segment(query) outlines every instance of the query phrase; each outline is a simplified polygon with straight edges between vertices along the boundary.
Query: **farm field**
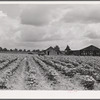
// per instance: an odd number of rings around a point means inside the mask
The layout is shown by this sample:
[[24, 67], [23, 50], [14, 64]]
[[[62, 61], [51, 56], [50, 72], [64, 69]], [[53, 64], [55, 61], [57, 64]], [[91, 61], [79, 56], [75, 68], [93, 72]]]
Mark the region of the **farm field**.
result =
[[86, 56], [46, 56], [42, 56], [27, 54], [5, 54], [1, 53], [0, 56], [0, 90], [100, 90], [100, 57]]

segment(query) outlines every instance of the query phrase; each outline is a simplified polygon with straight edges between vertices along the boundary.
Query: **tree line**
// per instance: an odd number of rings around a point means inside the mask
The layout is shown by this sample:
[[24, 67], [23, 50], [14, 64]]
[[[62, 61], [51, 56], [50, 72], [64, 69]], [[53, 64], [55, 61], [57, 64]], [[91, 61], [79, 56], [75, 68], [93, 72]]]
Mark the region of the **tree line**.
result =
[[[24, 52], [29, 53], [33, 52], [38, 53], [42, 51], [45, 51], [43, 50], [38, 50], [40, 49], [35, 50], [31, 50], [21, 49], [14, 48], [16, 49], [9, 49], [0, 47], [0, 52], [17, 52], [26, 53]], [[57, 44], [54, 48], [56, 51], [60, 52], [60, 48]], [[67, 52], [71, 50], [69, 46], [67, 45], [66, 49], [63, 51], [67, 51]]]
[[0, 51], [3, 52], [39, 52], [40, 50], [39, 49], [35, 50], [31, 50], [21, 49], [14, 48], [16, 49], [9, 49], [0, 47]]

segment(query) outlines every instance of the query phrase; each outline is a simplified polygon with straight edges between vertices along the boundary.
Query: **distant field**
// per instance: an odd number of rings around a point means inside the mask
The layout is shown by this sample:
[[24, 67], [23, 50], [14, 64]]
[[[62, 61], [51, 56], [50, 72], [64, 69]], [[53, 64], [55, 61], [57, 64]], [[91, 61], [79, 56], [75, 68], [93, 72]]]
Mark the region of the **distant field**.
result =
[[2, 53], [1, 55], [0, 53], [0, 89], [15, 90], [100, 90], [100, 57], [84, 56], [42, 56], [26, 54], [6, 54]]

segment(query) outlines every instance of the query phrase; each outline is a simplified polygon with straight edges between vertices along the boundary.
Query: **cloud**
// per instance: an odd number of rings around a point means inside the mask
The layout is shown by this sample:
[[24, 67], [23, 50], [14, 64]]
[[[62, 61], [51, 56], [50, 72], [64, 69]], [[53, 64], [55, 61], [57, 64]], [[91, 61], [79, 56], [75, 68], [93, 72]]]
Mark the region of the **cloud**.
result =
[[100, 5], [99, 4], [95, 5], [91, 5], [87, 4], [86, 6], [86, 4], [84, 5], [80, 4], [82, 5], [74, 5], [71, 9], [70, 7], [70, 11], [64, 16], [62, 20], [68, 23], [80, 22], [81, 23], [99, 23], [100, 21]]
[[[40, 48], [42, 49], [50, 47], [48, 46], [53, 46], [58, 45], [62, 48], [65, 49], [66, 45], [68, 44], [70, 45], [72, 49], [79, 49], [86, 46], [90, 44], [95, 44], [99, 45], [100, 33], [100, 15], [99, 11], [100, 9], [99, 5], [67, 5], [63, 4], [65, 5], [20, 5], [20, 10], [19, 17], [17, 14], [18, 19], [15, 17], [10, 17], [16, 15], [7, 14], [3, 12], [3, 10], [0, 11], [0, 46], [5, 46], [10, 48], [11, 47], [16, 48], [14, 47], [23, 48], [31, 48], [29, 49], [36, 48]], [[6, 11], [4, 12], [10, 12], [8, 11], [10, 10]]]
[[14, 37], [18, 27], [19, 27], [19, 21], [15, 19], [11, 18], [8, 16], [6, 16], [8, 15], [2, 12], [4, 11], [0, 11], [0, 46], [5, 47], [12, 47], [13, 44], [14, 46], [15, 39], [14, 41]]
[[3, 12], [3, 11], [0, 11], [0, 18], [8, 16], [4, 13]]
[[23, 9], [20, 18], [21, 16], [21, 23], [24, 24], [37, 26], [41, 26], [50, 24], [51, 22], [59, 20], [64, 14], [65, 13], [66, 13], [70, 10], [66, 8], [64, 11], [64, 7], [66, 6], [60, 5], [27, 5], [23, 7], [25, 8]]
[[[23, 24], [21, 29], [20, 30], [20, 36], [19, 40], [23, 41], [24, 42], [32, 42], [55, 41], [59, 41], [63, 40], [64, 41], [66, 40], [68, 43], [71, 42], [71, 44], [75, 45], [76, 41], [81, 47], [82, 43], [85, 44], [87, 43], [85, 41], [88, 39], [92, 39], [99, 38], [99, 34], [100, 32], [99, 28], [100, 16], [99, 9], [100, 9], [99, 5], [26, 5], [22, 11], [21, 16], [21, 23]], [[88, 43], [90, 43], [89, 41]]]
[[55, 21], [59, 21], [60, 20], [67, 23], [77, 23], [75, 22], [82, 23], [99, 23], [100, 21], [100, 6], [99, 4], [95, 5], [88, 5], [90, 4], [84, 5], [86, 4], [82, 5], [84, 4], [76, 5], [78, 4], [74, 5], [59, 5], [61, 4], [57, 5], [56, 4], [54, 5], [28, 5], [24, 6], [22, 12], [20, 16], [21, 18], [21, 22], [22, 24], [33, 25], [38, 26], [47, 25]]
[[39, 26], [43, 25], [48, 24], [50, 20], [49, 16], [50, 10], [50, 8], [53, 9], [51, 5], [51, 7], [46, 5], [30, 5], [26, 7], [22, 12], [21, 16], [21, 20], [22, 24], [26, 24]]
[[42, 28], [35, 27], [33, 26], [21, 25], [20, 29], [19, 30], [20, 32], [18, 38], [20, 41], [27, 42], [35, 42], [42, 41], [43, 37], [45, 34], [45, 30]]
[[[100, 35], [100, 5], [98, 4], [94, 5], [86, 4], [83, 5], [81, 4], [79, 5], [26, 5], [22, 11], [21, 16], [20, 14], [21, 22], [21, 26], [19, 34], [17, 39], [22, 42], [28, 44], [32, 44], [32, 43], [36, 46], [40, 48], [47, 47], [50, 45], [54, 45], [58, 44], [59, 45], [63, 48], [68, 44], [70, 45], [72, 49], [79, 49], [86, 46], [90, 44], [96, 44], [96, 41], [100, 41], [99, 40]], [[40, 44], [42, 45], [37, 45]], [[98, 43], [100, 42], [97, 42]]]
[[100, 39], [100, 30], [99, 26], [100, 28], [100, 23], [94, 23], [92, 24], [88, 24], [87, 27], [87, 31], [86, 38], [93, 39]]
[[[0, 4], [0, 11], [1, 11], [7, 15], [8, 16], [12, 18], [14, 18], [18, 17], [21, 11], [20, 6], [19, 4]], [[17, 13], [16, 14], [16, 12], [17, 12]]]
[[16, 32], [16, 38], [18, 41], [25, 42], [39, 42], [48, 41], [61, 40], [61, 34], [55, 32], [58, 30], [50, 28], [48, 27], [49, 28], [45, 27], [37, 27], [26, 25], [21, 25], [21, 27], [17, 30], [19, 30], [17, 34]]
[[18, 41], [25, 42], [43, 42], [50, 41], [48, 42], [53, 41], [59, 41], [64, 40], [69, 41], [73, 40], [82, 39], [83, 37], [84, 35], [85, 37], [86, 31], [85, 32], [86, 25], [82, 24], [67, 24], [59, 22], [55, 22], [57, 23], [53, 23], [48, 26], [41, 27], [37, 27], [28, 25], [21, 25], [20, 29], [19, 27], [19, 31], [20, 32], [16, 33], [16, 38]]
[[87, 36], [88, 38], [93, 39], [100, 39], [100, 35], [99, 35], [95, 33], [89, 33]]

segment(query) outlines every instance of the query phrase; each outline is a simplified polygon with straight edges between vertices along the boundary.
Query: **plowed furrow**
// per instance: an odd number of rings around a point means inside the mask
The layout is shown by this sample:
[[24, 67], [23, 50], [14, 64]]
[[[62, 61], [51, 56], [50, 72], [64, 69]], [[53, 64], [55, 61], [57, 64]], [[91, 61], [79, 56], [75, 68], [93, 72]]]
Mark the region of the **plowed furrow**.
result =
[[26, 80], [26, 84], [28, 87], [26, 88], [33, 90], [49, 90], [52, 88], [48, 85], [50, 84], [47, 84], [47, 83], [44, 76], [43, 77], [42, 72], [38, 64], [31, 58], [30, 57], [27, 63], [27, 71]]

